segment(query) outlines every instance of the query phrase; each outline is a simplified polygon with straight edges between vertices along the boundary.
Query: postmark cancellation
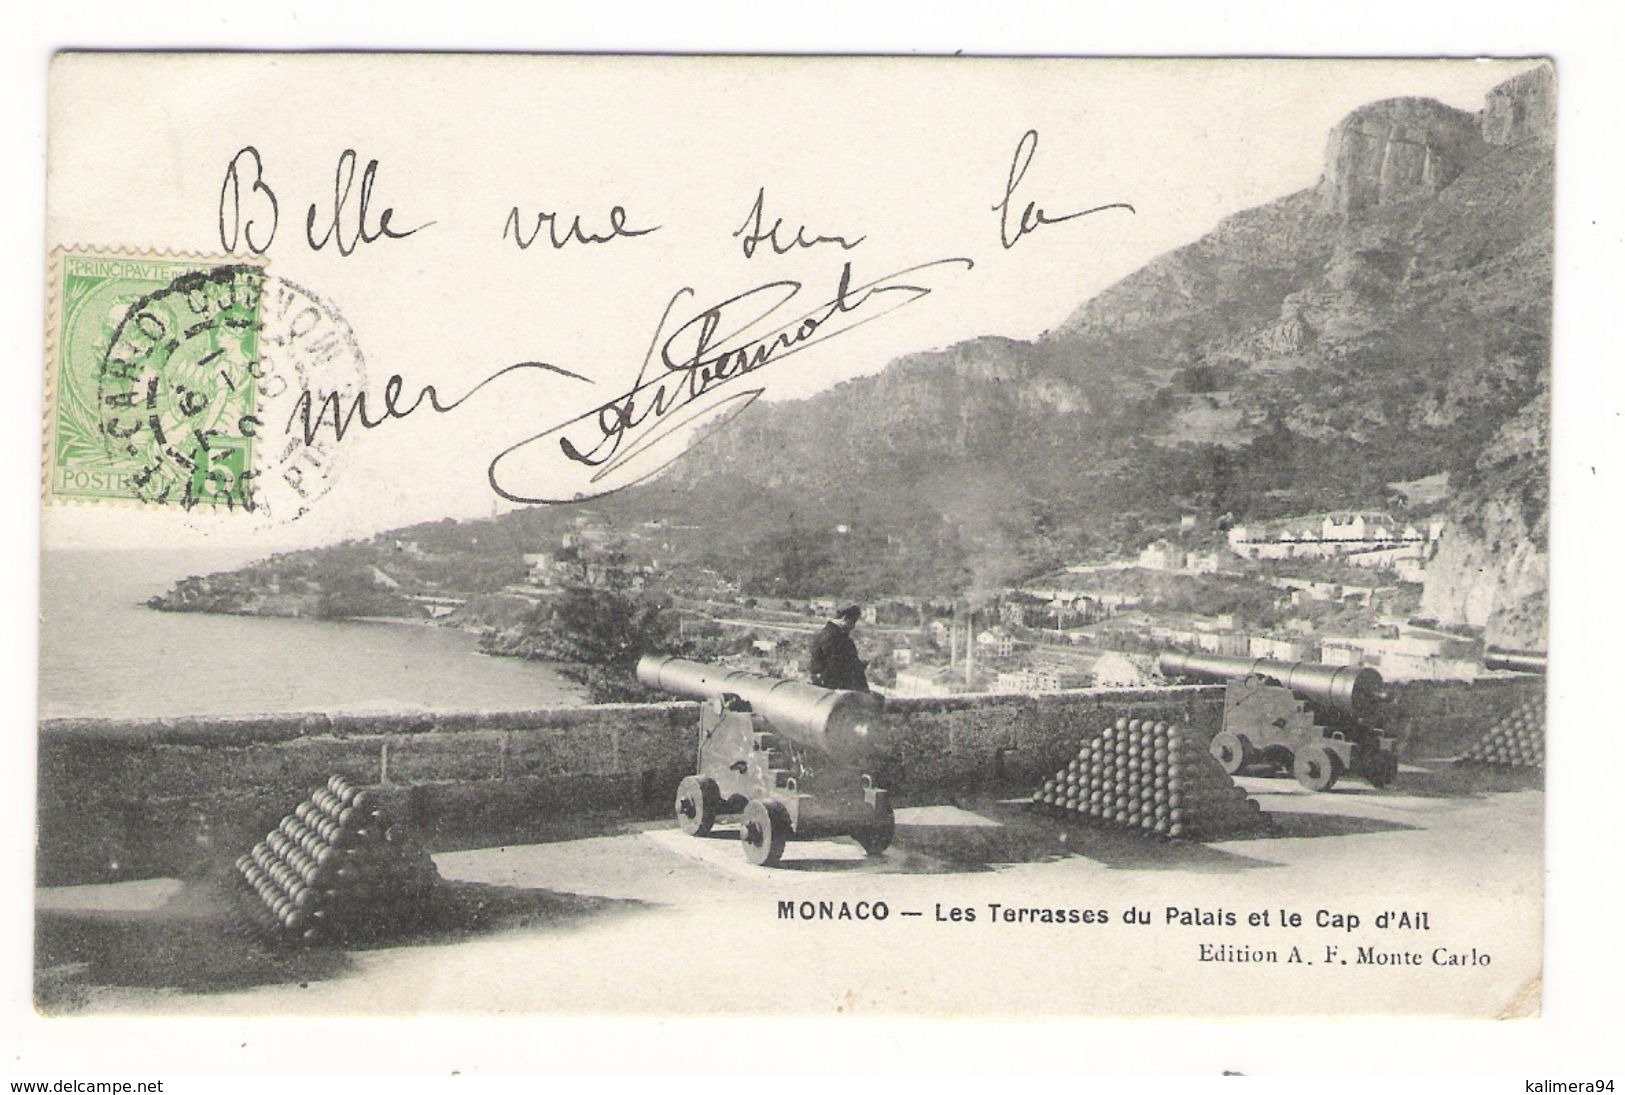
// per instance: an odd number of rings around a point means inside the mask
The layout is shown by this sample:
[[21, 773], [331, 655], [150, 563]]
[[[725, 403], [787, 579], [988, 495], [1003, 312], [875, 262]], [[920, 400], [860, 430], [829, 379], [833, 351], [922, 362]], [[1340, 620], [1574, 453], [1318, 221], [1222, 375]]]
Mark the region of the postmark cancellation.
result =
[[285, 407], [319, 370], [341, 392], [364, 384], [363, 358], [348, 325], [330, 304], [314, 293], [270, 275], [265, 262], [198, 255], [76, 248], [55, 250], [50, 260], [43, 477], [45, 502], [172, 507], [187, 511], [248, 513], [293, 520], [332, 485], [335, 455], [316, 444], [281, 446], [276, 431]]

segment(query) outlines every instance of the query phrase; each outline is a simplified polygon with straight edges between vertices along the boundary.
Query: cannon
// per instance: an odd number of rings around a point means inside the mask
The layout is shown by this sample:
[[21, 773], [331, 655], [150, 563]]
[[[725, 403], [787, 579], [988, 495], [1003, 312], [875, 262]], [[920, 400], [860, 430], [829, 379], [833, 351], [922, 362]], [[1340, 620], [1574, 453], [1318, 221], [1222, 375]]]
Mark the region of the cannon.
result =
[[680, 658], [646, 655], [637, 664], [637, 678], [647, 686], [701, 701], [694, 774], [683, 779], [676, 792], [675, 813], [679, 828], [693, 836], [706, 836], [723, 814], [740, 814], [739, 829], [746, 859], [768, 867], [780, 861], [787, 840], [849, 835], [855, 837], [868, 855], [879, 855], [891, 844], [895, 821], [888, 791], [876, 785], [876, 769], [886, 761], [888, 746], [880, 697], [870, 693], [834, 690], [746, 671], [721, 669]]
[[1209, 749], [1231, 775], [1250, 765], [1269, 764], [1294, 774], [1300, 783], [1314, 791], [1328, 791], [1344, 773], [1354, 772], [1379, 789], [1388, 785], [1398, 773], [1398, 739], [1380, 729], [1389, 702], [1380, 673], [1368, 667], [1327, 665], [1191, 653], [1163, 652], [1158, 667], [1165, 675], [1226, 683], [1223, 727], [1213, 738]]
[[1520, 651], [1491, 647], [1486, 647], [1483, 658], [1485, 668], [1491, 670], [1501, 670], [1544, 675], [1547, 671], [1547, 657], [1544, 653]]

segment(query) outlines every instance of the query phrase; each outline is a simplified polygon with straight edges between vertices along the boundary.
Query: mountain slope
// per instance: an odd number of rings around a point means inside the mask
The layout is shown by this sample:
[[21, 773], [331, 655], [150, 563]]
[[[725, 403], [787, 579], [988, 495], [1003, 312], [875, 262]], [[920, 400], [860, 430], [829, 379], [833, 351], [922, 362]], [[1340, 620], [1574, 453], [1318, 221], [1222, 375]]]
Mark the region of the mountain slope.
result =
[[[1254, 517], [1303, 509], [1392, 503], [1386, 484], [1447, 471], [1459, 490], [1484, 478], [1478, 458], [1503, 425], [1545, 397], [1549, 351], [1552, 220], [1549, 70], [1539, 69], [1496, 90], [1479, 116], [1416, 98], [1373, 103], [1351, 114], [1329, 134], [1324, 174], [1318, 186], [1228, 218], [1201, 240], [1165, 255], [1086, 302], [1049, 336], [1035, 342], [989, 337], [898, 360], [883, 372], [798, 403], [755, 408], [639, 495], [635, 504], [690, 512], [690, 498], [706, 498], [757, 530], [785, 523], [868, 525], [908, 540], [916, 527], [959, 545], [961, 582], [992, 581], [1060, 557], [1127, 547], [1186, 512]], [[749, 537], [724, 533], [722, 555], [749, 548]]]
[[[1065, 561], [1136, 549], [1192, 513], [1218, 523], [1341, 507], [1401, 507], [1392, 483], [1448, 477], [1451, 542], [1429, 573], [1427, 609], [1445, 621], [1481, 624], [1530, 646], [1543, 626], [1552, 260], [1553, 91], [1550, 67], [1537, 68], [1493, 90], [1476, 116], [1426, 99], [1390, 99], [1357, 109], [1330, 132], [1318, 185], [1227, 218], [1201, 239], [1162, 256], [1085, 302], [1055, 330], [1033, 342], [990, 335], [895, 361], [884, 370], [795, 403], [754, 405], [654, 480], [592, 503], [594, 512], [627, 526], [653, 519], [691, 532], [683, 551], [758, 593], [866, 595], [885, 591], [973, 596]], [[577, 511], [557, 506], [458, 527], [424, 526], [406, 535], [523, 551], [554, 538]]]

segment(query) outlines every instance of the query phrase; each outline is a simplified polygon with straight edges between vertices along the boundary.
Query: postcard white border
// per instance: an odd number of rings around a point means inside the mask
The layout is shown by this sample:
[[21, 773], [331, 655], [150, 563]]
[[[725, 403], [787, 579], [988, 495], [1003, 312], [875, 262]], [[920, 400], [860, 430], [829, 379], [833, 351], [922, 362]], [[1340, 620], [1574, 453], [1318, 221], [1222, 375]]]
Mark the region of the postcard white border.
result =
[[[29, 1008], [32, 793], [38, 538], [20, 531], [8, 542], [7, 734], [3, 870], [6, 924], [0, 1079], [269, 1074], [280, 1059], [264, 1047], [279, 1039], [326, 1049], [300, 1058], [306, 1072], [495, 1075], [570, 1072], [736, 1073], [857, 1072], [903, 1087], [921, 1074], [1074, 1076], [1163, 1073], [1213, 1076], [1225, 1068], [1279, 1075], [1498, 1076], [1500, 1090], [1521, 1090], [1521, 1079], [1625, 1078], [1616, 1023], [1621, 979], [1618, 787], [1625, 763], [1613, 694], [1619, 674], [1622, 434], [1620, 227], [1620, 16], [1599, 5], [1464, 3], [1062, 5], [1004, 2], [983, 11], [830, 3], [774, 9], [742, 3], [661, 7], [598, 2], [546, 13], [529, 5], [302, 5], [296, 21], [277, 6], [179, 5], [169, 8], [83, 1], [48, 12], [37, 6], [8, 42], [7, 193], [5, 289], [13, 375], [28, 379], [6, 404], [6, 493], [15, 514], [36, 513], [40, 339], [45, 67], [52, 49], [70, 46], [406, 47], [603, 50], [1352, 55], [1555, 56], [1559, 86], [1557, 305], [1555, 375], [1552, 722], [1594, 740], [1554, 744], [1548, 785], [1546, 1017], [1536, 1022], [1191, 1023], [1047, 1022], [1017, 1025], [911, 1022], [729, 1024], [606, 1020], [401, 1023], [248, 1024], [36, 1019]], [[787, 1045], [793, 1053], [721, 1060], [714, 1049]]]

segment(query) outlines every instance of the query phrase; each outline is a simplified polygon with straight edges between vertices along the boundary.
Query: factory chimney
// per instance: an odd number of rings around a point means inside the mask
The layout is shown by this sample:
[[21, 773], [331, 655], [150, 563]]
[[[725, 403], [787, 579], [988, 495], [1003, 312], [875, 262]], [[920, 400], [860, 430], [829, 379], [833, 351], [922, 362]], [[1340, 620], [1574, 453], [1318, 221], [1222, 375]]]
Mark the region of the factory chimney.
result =
[[966, 645], [965, 654], [965, 680], [968, 686], [974, 684], [975, 611], [967, 607]]

